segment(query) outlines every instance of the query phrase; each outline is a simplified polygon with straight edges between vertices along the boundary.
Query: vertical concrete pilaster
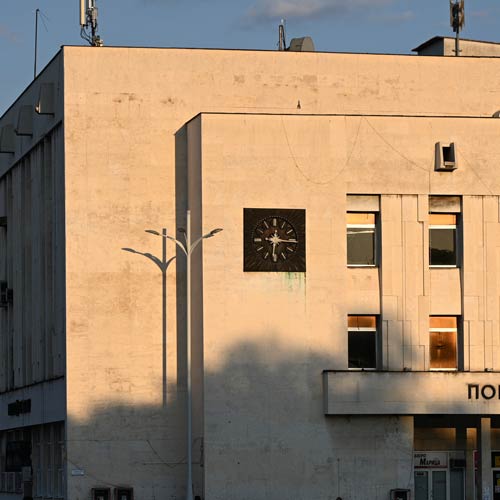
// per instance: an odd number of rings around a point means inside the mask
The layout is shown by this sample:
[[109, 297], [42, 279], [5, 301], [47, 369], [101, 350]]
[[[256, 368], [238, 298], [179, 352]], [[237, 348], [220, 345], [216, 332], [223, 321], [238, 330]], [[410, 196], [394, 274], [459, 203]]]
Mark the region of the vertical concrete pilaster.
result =
[[466, 462], [465, 492], [465, 500], [476, 500], [475, 495], [476, 491], [475, 482], [475, 462], [474, 458], [475, 444], [475, 440], [476, 434], [475, 429], [466, 429], [466, 456], [465, 454]]
[[478, 429], [478, 444], [480, 461], [478, 473], [479, 473], [479, 482], [480, 492], [479, 496], [480, 500], [492, 500], [492, 492], [491, 485], [492, 479], [491, 456], [491, 418], [480, 418]]

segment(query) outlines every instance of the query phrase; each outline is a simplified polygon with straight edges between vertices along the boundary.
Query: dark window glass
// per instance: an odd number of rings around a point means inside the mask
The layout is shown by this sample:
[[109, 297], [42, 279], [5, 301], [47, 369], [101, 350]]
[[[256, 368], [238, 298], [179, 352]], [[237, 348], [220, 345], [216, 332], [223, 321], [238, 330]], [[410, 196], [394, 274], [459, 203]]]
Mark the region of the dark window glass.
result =
[[456, 219], [456, 214], [430, 214], [429, 237], [429, 262], [431, 266], [458, 266], [456, 242], [457, 240]]
[[376, 252], [375, 248], [376, 242], [375, 233], [375, 214], [371, 213], [347, 213], [347, 264], [355, 266], [372, 266], [376, 264]]
[[21, 472], [23, 466], [31, 466], [31, 443], [28, 441], [14, 441], [6, 443], [6, 448], [5, 471], [8, 472]]
[[377, 341], [376, 316], [348, 316], [348, 368], [356, 368], [375, 369], [377, 364]]
[[430, 265], [444, 265], [455, 266], [457, 265], [456, 244], [456, 228], [441, 228], [437, 229], [430, 227]]

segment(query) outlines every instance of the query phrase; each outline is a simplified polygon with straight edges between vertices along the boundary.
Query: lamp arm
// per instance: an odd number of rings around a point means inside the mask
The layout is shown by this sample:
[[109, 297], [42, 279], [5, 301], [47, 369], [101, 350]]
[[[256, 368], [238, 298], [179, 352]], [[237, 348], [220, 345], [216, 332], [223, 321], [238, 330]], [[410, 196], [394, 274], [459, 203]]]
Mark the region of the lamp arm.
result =
[[187, 254], [185, 255], [191, 255], [194, 250], [205, 237], [206, 236], [201, 236], [203, 237], [198, 238], [191, 246], [189, 249]]
[[184, 253], [187, 257], [188, 256], [188, 252], [184, 245], [179, 241], [176, 239], [172, 237], [167, 235], [168, 236], [164, 236], [165, 238], [170, 240], [174, 242]]

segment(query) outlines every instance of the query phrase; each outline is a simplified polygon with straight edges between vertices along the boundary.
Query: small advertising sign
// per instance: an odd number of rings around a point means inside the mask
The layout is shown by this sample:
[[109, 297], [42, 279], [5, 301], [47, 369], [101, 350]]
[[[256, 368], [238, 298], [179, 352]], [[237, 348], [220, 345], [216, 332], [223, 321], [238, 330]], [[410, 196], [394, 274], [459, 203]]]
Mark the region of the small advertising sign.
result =
[[448, 452], [414, 452], [414, 468], [424, 468], [428, 469], [433, 468], [448, 468]]

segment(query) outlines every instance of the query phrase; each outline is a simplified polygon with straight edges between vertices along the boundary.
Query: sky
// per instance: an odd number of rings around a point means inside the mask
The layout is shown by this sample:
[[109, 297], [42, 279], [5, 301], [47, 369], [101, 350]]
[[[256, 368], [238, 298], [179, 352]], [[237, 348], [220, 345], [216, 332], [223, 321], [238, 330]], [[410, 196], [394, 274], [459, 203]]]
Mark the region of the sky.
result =
[[[313, 38], [317, 50], [336, 52], [363, 52], [405, 54], [411, 53], [411, 49], [435, 35], [454, 36], [449, 24], [449, 0], [148, 0], [96, 0], [99, 11], [99, 33], [107, 46], [205, 47], [277, 50], [278, 26], [281, 19], [285, 18], [287, 42], [294, 37], [309, 35]], [[74, 45], [87, 44], [80, 38], [79, 17], [79, 0], [0, 0], [2, 7], [0, 11], [0, 116], [33, 79], [34, 67], [34, 41], [35, 9], [40, 9], [38, 45], [38, 71], [46, 65], [62, 45]], [[465, 0], [466, 25], [461, 37], [500, 42], [500, 2], [496, 0]]]

